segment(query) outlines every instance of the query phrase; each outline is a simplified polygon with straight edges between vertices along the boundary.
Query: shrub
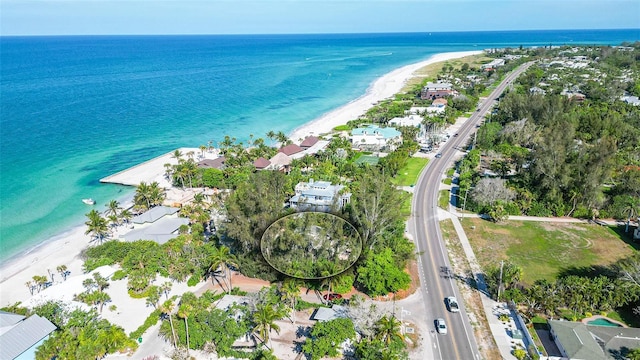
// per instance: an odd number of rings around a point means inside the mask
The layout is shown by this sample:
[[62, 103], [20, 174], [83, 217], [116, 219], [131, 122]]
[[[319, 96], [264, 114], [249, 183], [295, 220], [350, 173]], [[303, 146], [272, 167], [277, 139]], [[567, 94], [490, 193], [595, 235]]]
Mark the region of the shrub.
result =
[[139, 328], [130, 333], [130, 338], [134, 340], [138, 339], [147, 329], [156, 324], [160, 317], [161, 312], [158, 310], [154, 310], [145, 321]]
[[192, 287], [197, 285], [200, 281], [200, 276], [196, 274], [194, 274], [188, 279], [187, 283], [188, 287]]
[[111, 280], [115, 281], [123, 279], [127, 276], [127, 274], [124, 270], [120, 269], [121, 270], [118, 270], [111, 276]]

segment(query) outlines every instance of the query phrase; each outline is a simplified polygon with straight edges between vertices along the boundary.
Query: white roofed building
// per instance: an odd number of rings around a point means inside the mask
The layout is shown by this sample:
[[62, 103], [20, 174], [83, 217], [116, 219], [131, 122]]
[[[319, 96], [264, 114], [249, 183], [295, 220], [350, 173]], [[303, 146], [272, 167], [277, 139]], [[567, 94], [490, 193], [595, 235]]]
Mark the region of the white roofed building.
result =
[[295, 187], [295, 195], [289, 201], [290, 208], [301, 210], [307, 210], [327, 212], [336, 209], [340, 209], [350, 202], [351, 193], [342, 193], [342, 189], [346, 188], [342, 185], [333, 185], [329, 182], [325, 181], [315, 181], [312, 179], [308, 182], [300, 182]]

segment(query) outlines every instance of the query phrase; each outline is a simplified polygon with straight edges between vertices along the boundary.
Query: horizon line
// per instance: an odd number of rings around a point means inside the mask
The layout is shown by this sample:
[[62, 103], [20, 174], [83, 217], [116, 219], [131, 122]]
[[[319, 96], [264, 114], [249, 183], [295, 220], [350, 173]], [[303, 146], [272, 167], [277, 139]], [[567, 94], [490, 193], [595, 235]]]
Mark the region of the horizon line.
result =
[[[114, 36], [120, 36], [124, 37], [133, 36], [225, 36], [289, 36], [316, 35], [377, 35], [400, 34], [430, 34], [467, 33], [484, 33], [507, 32], [543, 32], [566, 31], [627, 31], [636, 30], [640, 31], [640, 27], [636, 28], [593, 28], [571, 29], [508, 29], [494, 30], [463, 30], [441, 31], [401, 31], [379, 32], [329, 32], [323, 33], [319, 32], [297, 33], [168, 33], [164, 34], [158, 33], [141, 33], [119, 34], [102, 34], [100, 33], [88, 34], [16, 34], [6, 35], [0, 34], [0, 37], [80, 37], [85, 36], [89, 37]], [[640, 42], [640, 32], [638, 39]]]

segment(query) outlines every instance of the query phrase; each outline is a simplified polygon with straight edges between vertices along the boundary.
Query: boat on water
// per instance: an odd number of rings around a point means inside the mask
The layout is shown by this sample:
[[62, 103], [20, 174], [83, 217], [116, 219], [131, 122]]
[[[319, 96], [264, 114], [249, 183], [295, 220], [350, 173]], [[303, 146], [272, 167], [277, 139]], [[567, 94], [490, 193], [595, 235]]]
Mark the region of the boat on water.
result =
[[86, 199], [82, 199], [82, 202], [88, 205], [95, 205], [96, 201], [90, 198], [84, 198]]

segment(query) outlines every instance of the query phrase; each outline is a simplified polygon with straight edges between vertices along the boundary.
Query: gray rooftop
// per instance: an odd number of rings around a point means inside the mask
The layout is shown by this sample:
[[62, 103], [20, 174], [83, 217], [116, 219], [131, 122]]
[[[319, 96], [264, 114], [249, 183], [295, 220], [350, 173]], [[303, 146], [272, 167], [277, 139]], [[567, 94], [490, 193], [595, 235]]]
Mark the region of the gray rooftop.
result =
[[162, 218], [149, 226], [139, 229], [133, 230], [123, 235], [122, 238], [126, 241], [149, 240], [153, 240], [160, 244], [165, 243], [171, 239], [177, 237], [173, 233], [178, 230], [180, 226], [189, 224], [189, 220], [185, 218]]
[[56, 326], [46, 319], [37, 315], [33, 315], [28, 318], [18, 323], [11, 329], [0, 336], [0, 359], [14, 359], [37, 343], [55, 330]]
[[328, 321], [340, 318], [346, 317], [346, 307], [338, 305], [333, 305], [332, 308], [319, 307], [314, 313], [311, 318], [312, 320], [323, 321]]
[[1, 328], [2, 328], [15, 325], [17, 323], [25, 318], [25, 316], [8, 312], [2, 311], [0, 309], [0, 334], [2, 330]]
[[163, 206], [157, 206], [135, 217], [132, 220], [133, 223], [139, 224], [148, 223], [152, 223], [156, 221], [166, 215], [170, 215], [174, 214], [179, 211], [179, 208]]
[[626, 349], [640, 348], [640, 328], [629, 328], [589, 325], [579, 322], [553, 320], [549, 320], [549, 324], [568, 355], [572, 359], [596, 360], [605, 359], [618, 359], [615, 354], [619, 354]]

